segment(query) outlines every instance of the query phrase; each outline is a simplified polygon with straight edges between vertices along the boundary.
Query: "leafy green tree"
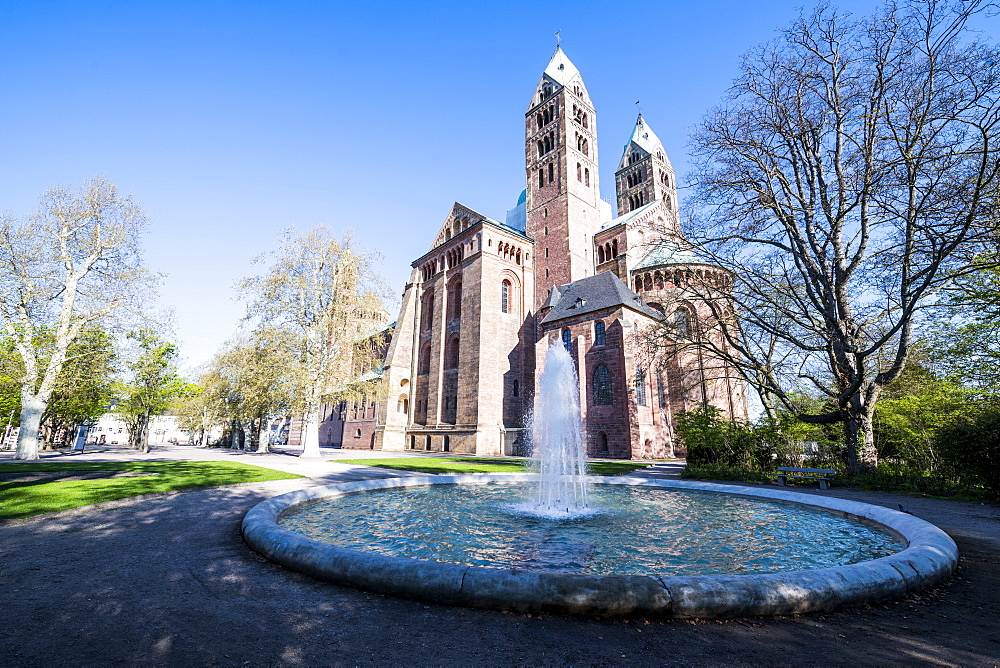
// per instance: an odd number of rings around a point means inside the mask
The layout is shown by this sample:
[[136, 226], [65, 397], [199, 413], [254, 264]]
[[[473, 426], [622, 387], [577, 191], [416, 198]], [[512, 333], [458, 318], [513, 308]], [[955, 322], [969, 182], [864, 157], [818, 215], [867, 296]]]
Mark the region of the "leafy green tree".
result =
[[976, 402], [968, 412], [943, 427], [937, 435], [937, 448], [949, 474], [959, 482], [979, 485], [992, 497], [1000, 499], [1000, 476], [996, 475], [1000, 467], [1000, 399], [992, 396], [988, 401]]
[[189, 384], [184, 394], [178, 398], [175, 408], [175, 413], [178, 417], [178, 421], [181, 428], [192, 434], [196, 435], [197, 442], [203, 447], [208, 445], [208, 440], [212, 427], [220, 423], [223, 419], [216, 411], [216, 405], [209, 390], [211, 381], [207, 373], [199, 374], [196, 383]]
[[256, 444], [258, 452], [268, 452], [268, 434], [266, 427], [269, 418], [288, 413], [295, 399], [296, 379], [299, 369], [298, 360], [295, 355], [295, 342], [286, 330], [263, 327], [254, 331], [248, 336], [231, 344], [212, 361], [212, 368], [226, 388], [218, 395], [226, 397], [228, 415], [250, 433], [250, 442]]
[[[102, 327], [96, 326], [87, 329], [68, 347], [65, 361], [40, 422], [41, 432], [52, 445], [59, 441], [66, 442], [72, 439], [78, 425], [94, 420], [104, 413], [114, 398], [114, 378], [116, 371], [117, 352], [114, 340]], [[9, 417], [19, 411], [20, 405], [19, 379], [23, 376], [23, 363], [11, 344], [5, 347], [0, 344], [0, 409], [3, 413], [4, 425]], [[52, 333], [46, 330], [38, 333], [38, 337], [47, 340], [39, 343], [40, 348], [51, 344]]]
[[1000, 260], [1000, 253], [979, 256], [974, 266], [979, 269], [968, 276], [959, 276], [945, 292], [940, 318], [934, 332], [935, 363], [961, 382], [988, 394], [1000, 394], [1000, 269], [997, 265]]
[[967, 415], [972, 407], [973, 391], [935, 373], [926, 365], [914, 361], [908, 363], [902, 374], [887, 386], [876, 408], [874, 419], [874, 435], [880, 458], [889, 460], [909, 470], [928, 472], [938, 469], [941, 464], [941, 455], [937, 450], [938, 437], [944, 428]]
[[173, 400], [185, 393], [189, 386], [176, 372], [178, 352], [176, 346], [159, 338], [150, 331], [141, 331], [128, 335], [136, 344], [138, 355], [128, 366], [130, 377], [128, 381], [119, 385], [119, 402], [117, 409], [128, 429], [130, 447], [149, 452], [149, 423], [152, 416], [161, 414], [169, 408]]
[[0, 425], [2, 425], [1, 437], [7, 433], [7, 428], [17, 425], [16, 417], [20, 410], [20, 361], [12, 341], [7, 337], [0, 335]]
[[42, 427], [55, 439], [61, 435], [65, 439], [72, 439], [77, 426], [84, 423], [94, 421], [107, 411], [115, 396], [115, 379], [117, 352], [114, 341], [102, 328], [96, 327], [87, 330], [68, 347], [66, 359], [41, 422]]

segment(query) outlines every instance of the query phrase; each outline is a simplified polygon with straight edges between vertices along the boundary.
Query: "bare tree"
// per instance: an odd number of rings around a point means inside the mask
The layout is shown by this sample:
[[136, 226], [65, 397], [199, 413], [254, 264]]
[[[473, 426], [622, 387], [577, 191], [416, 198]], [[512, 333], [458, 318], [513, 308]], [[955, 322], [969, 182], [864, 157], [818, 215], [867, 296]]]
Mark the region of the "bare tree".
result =
[[67, 350], [86, 328], [139, 301], [154, 287], [155, 279], [143, 266], [138, 238], [146, 226], [146, 213], [128, 197], [120, 196], [114, 185], [101, 178], [92, 178], [76, 194], [64, 187], [55, 187], [42, 196], [39, 211], [22, 222], [6, 217], [0, 219], [0, 260], [4, 267], [0, 275], [0, 324], [11, 339], [24, 365], [20, 382], [21, 402], [20, 425], [16, 459], [37, 459], [40, 422], [67, 357]]
[[[706, 258], [732, 271], [731, 299], [739, 318], [719, 317], [717, 353], [736, 365], [769, 406], [796, 410], [795, 391], [804, 385], [823, 394], [835, 409], [825, 414], [799, 414], [808, 423], [843, 423], [851, 471], [876, 465], [878, 459], [871, 437], [871, 416], [881, 390], [900, 373], [909, 355], [920, 314], [943, 286], [969, 270], [972, 256], [988, 243], [990, 226], [995, 225], [1000, 154], [998, 147], [1000, 53], [996, 47], [971, 40], [968, 21], [988, 5], [980, 0], [957, 2], [926, 0], [889, 4], [875, 16], [856, 20], [825, 5], [799, 17], [780, 37], [744, 56], [743, 72], [723, 104], [708, 115], [692, 141], [699, 163], [693, 179], [696, 197], [688, 236]], [[714, 300], [712, 309], [724, 316], [726, 300]]]
[[376, 256], [357, 250], [348, 235], [339, 240], [325, 227], [320, 226], [299, 237], [286, 232], [282, 246], [260, 260], [272, 259], [266, 275], [245, 279], [239, 288], [249, 296], [248, 318], [286, 330], [293, 338], [296, 377], [295, 406], [304, 419], [304, 439], [302, 456], [320, 457], [318, 428], [320, 406], [324, 397], [335, 397], [364, 382], [360, 375], [377, 365], [375, 361], [360, 359], [369, 348], [355, 345], [358, 340], [384, 324], [387, 319], [383, 300], [387, 295], [384, 281], [376, 270]]

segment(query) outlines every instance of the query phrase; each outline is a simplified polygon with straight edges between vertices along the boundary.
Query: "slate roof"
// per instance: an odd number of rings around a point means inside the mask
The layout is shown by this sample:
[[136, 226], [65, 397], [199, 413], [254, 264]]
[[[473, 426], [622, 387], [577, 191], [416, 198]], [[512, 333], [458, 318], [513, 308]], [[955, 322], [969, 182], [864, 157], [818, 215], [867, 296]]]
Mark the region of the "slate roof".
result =
[[644, 304], [639, 296], [631, 290], [612, 272], [602, 272], [597, 275], [581, 279], [558, 288], [559, 297], [557, 303], [542, 320], [543, 324], [621, 306], [626, 307], [653, 318], [662, 318], [661, 314]]
[[712, 264], [701, 258], [689, 248], [684, 248], [676, 242], [666, 238], [660, 240], [642, 259], [633, 269], [633, 271], [659, 266], [686, 264]]

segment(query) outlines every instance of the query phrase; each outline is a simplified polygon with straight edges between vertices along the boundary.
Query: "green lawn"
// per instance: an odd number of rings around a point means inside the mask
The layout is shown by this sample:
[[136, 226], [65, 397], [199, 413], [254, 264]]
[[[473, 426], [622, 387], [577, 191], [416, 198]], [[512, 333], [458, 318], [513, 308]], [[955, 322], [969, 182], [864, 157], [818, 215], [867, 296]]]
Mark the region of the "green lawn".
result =
[[[524, 472], [530, 460], [463, 457], [429, 457], [422, 458], [346, 459], [330, 460], [339, 463], [368, 466], [437, 474], [494, 473], [509, 472]], [[588, 473], [595, 475], [618, 475], [647, 467], [650, 463], [626, 462], [588, 462]]]
[[0, 481], [0, 519], [16, 519], [144, 494], [239, 483], [299, 478], [303, 476], [236, 462], [144, 462], [34, 462], [0, 463], [0, 473], [23, 472], [53, 472], [126, 471], [156, 473], [152, 476], [52, 482], [41, 482], [10, 480]]

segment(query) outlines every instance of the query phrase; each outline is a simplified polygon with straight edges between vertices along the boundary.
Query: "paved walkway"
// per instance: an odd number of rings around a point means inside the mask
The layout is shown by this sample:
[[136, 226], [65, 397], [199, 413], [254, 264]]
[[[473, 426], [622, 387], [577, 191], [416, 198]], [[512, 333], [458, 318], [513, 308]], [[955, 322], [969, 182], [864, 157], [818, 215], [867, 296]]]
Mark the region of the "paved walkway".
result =
[[[0, 528], [0, 594], [5, 622], [0, 625], [0, 663], [7, 665], [327, 665], [331, 664], [422, 665], [560, 664], [564, 665], [899, 664], [992, 665], [1000, 658], [1000, 605], [995, 594], [1000, 588], [1000, 510], [995, 507], [835, 489], [824, 493], [893, 506], [902, 502], [915, 514], [945, 527], [959, 543], [963, 561], [957, 576], [933, 590], [895, 602], [825, 614], [721, 621], [574, 618], [455, 608], [383, 596], [317, 581], [270, 563], [244, 546], [238, 529], [243, 516], [256, 502], [301, 486], [398, 473], [295, 457], [290, 451], [264, 455], [174, 446], [153, 449], [150, 459], [235, 459], [311, 476], [307, 479], [197, 490]], [[48, 461], [100, 461], [142, 457], [130, 450], [46, 455]], [[330, 451], [331, 458], [394, 456], [398, 453]], [[658, 465], [644, 475], [676, 475], [676, 465]]]

